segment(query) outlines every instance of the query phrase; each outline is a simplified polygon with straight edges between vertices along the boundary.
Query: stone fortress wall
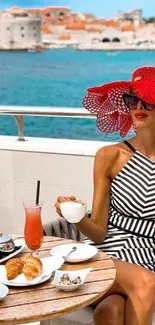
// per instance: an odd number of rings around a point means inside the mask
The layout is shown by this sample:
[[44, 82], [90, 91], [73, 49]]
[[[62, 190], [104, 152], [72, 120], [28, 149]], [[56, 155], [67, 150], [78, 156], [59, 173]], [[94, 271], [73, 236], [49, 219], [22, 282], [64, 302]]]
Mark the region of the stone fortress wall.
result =
[[26, 13], [22, 10], [17, 12], [12, 12], [6, 11], [0, 13], [0, 49], [2, 50], [21, 49], [25, 49], [38, 46], [41, 44], [41, 21], [40, 16], [35, 14], [30, 13]]

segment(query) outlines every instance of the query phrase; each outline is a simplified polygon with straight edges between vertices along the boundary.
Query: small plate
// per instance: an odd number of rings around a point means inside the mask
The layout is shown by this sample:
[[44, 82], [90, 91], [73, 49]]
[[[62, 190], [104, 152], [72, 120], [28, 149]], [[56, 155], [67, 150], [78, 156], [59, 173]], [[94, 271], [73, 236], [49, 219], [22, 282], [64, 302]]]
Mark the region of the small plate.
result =
[[19, 249], [14, 252], [13, 252], [9, 254], [5, 257], [1, 259], [0, 258], [0, 263], [1, 263], [15, 256], [21, 252], [25, 247], [25, 240], [23, 239], [16, 239], [15, 241], [14, 239], [15, 246], [21, 246]]
[[15, 279], [11, 280], [7, 280], [5, 266], [3, 265], [0, 266], [0, 282], [9, 286], [29, 286], [36, 285], [42, 283], [46, 281], [51, 277], [53, 272], [61, 267], [64, 262], [64, 259], [60, 257], [56, 256], [54, 257], [51, 256], [46, 258], [41, 259], [41, 260], [43, 264], [43, 272], [41, 275], [30, 281], [26, 280], [25, 276], [23, 273], [17, 276]]
[[0, 284], [0, 300], [1, 300], [6, 297], [9, 291], [7, 286], [3, 284]]
[[56, 254], [60, 256], [64, 256], [68, 254], [72, 249], [74, 247], [78, 248], [69, 256], [65, 258], [65, 261], [68, 262], [75, 263], [85, 261], [90, 259], [95, 256], [98, 252], [98, 250], [96, 247], [89, 245], [81, 243], [73, 243], [71, 244], [66, 244], [57, 246], [51, 249], [50, 254], [54, 256]]
[[[58, 270], [55, 272], [55, 276], [52, 282], [52, 283], [57, 289], [67, 291], [74, 291], [83, 284], [88, 274], [92, 269], [93, 268], [88, 268], [79, 270], [71, 271], [64, 271]], [[70, 280], [72, 280], [79, 276], [80, 276], [81, 280], [81, 283], [75, 284], [71, 284], [67, 285], [59, 284], [59, 282], [60, 278], [65, 274], [67, 274], [69, 276]]]

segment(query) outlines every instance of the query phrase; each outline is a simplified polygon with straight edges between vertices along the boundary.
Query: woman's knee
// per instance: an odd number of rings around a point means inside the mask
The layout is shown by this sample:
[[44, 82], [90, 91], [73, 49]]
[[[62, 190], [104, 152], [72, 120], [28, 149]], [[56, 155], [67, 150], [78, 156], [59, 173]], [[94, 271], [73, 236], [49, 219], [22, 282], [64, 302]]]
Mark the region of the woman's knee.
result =
[[96, 325], [100, 324], [101, 325], [103, 324], [108, 325], [121, 324], [121, 320], [123, 325], [124, 324], [124, 320], [125, 306], [126, 300], [123, 296], [119, 295], [115, 294], [117, 295], [112, 295], [102, 300], [96, 308], [94, 312], [94, 324]]
[[139, 276], [137, 279], [133, 279], [130, 290], [130, 294], [133, 296], [137, 297], [141, 303], [145, 303], [145, 306], [149, 308], [155, 305], [155, 275], [148, 272], [144, 269], [144, 271], [140, 272]]

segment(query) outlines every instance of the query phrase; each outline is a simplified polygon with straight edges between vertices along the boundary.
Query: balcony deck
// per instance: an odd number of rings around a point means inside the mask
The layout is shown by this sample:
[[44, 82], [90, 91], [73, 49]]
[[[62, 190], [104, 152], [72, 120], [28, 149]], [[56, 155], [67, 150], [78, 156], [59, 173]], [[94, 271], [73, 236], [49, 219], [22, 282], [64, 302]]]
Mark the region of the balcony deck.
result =
[[61, 195], [74, 195], [80, 199], [81, 198], [88, 202], [88, 208], [91, 208], [93, 184], [93, 166], [94, 156], [97, 150], [101, 147], [110, 144], [107, 142], [58, 139], [36, 138], [24, 138], [23, 115], [67, 117], [79, 118], [95, 118], [95, 115], [92, 115], [84, 109], [80, 108], [64, 108], [5, 106], [0, 106], [0, 114], [7, 115], [11, 115], [15, 117], [18, 125], [18, 138], [10, 136], [0, 136], [0, 189], [1, 193], [0, 202], [0, 214], [1, 212], [0, 225], [1, 231], [8, 233], [19, 233], [23, 232], [24, 222], [24, 214], [22, 201], [35, 198], [36, 183], [38, 179], [41, 181], [41, 198], [44, 202], [42, 213], [43, 222], [56, 218], [54, 203], [57, 197]]

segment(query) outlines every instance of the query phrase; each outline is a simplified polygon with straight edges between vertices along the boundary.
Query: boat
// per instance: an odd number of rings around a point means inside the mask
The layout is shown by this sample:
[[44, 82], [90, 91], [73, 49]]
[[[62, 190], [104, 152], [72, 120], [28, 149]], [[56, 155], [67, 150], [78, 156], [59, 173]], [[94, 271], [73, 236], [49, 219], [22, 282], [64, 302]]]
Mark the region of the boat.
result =
[[32, 47], [28, 48], [28, 52], [36, 53], [37, 52], [43, 52], [46, 48], [42, 46], [34, 46], [36, 47]]
[[119, 54], [121, 52], [119, 51], [115, 52], [117, 51], [111, 51], [106, 53], [108, 56], [115, 56]]

